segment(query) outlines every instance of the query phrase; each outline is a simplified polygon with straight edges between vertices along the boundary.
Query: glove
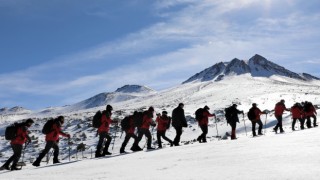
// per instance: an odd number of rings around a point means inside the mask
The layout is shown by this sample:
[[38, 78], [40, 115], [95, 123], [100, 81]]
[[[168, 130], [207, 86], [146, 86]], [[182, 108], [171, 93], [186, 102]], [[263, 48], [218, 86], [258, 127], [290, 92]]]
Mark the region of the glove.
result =
[[72, 138], [71, 137], [71, 135], [69, 134], [67, 134], [68, 139]]

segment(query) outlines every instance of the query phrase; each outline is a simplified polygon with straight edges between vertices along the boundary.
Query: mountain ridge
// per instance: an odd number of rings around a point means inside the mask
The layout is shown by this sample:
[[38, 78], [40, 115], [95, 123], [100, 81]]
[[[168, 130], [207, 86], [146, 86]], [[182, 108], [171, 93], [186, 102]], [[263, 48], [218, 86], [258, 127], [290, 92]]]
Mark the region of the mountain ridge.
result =
[[181, 84], [197, 81], [205, 82], [203, 81], [221, 81], [224, 77], [229, 76], [247, 74], [251, 74], [252, 77], [270, 77], [274, 75], [278, 75], [287, 77], [304, 81], [319, 80], [320, 79], [312, 75], [305, 73], [299, 74], [291, 71], [266, 59], [263, 56], [256, 54], [247, 61], [243, 60], [240, 60], [236, 58], [233, 59], [229, 62], [220, 62], [192, 76]]

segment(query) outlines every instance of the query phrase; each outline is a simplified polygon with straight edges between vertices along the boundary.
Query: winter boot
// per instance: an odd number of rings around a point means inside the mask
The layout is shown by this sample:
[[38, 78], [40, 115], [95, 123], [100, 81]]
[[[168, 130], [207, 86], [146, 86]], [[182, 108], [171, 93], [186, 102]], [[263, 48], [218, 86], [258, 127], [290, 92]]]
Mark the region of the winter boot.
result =
[[56, 158], [53, 159], [53, 164], [62, 163]]
[[201, 138], [203, 137], [199, 136], [197, 139], [197, 142], [198, 140], [200, 144], [201, 142]]
[[10, 169], [9, 165], [5, 164], [4, 165], [0, 167], [0, 170], [10, 170]]
[[35, 162], [34, 161], [32, 165], [38, 167], [40, 166], [40, 161], [42, 161], [37, 159]]
[[127, 153], [124, 149], [126, 148], [122, 147], [120, 149], [120, 154]]
[[253, 137], [257, 136], [255, 130], [253, 133]]
[[111, 155], [113, 153], [111, 153], [107, 151], [106, 151], [104, 152], [103, 152], [102, 156]]
[[21, 168], [17, 168], [16, 164], [13, 164], [11, 167], [11, 171], [17, 170], [21, 170]]
[[170, 143], [170, 147], [172, 147], [174, 145], [173, 142], [173, 141], [168, 142]]
[[154, 148], [150, 146], [151, 147], [147, 147], [147, 150], [154, 150], [156, 148]]

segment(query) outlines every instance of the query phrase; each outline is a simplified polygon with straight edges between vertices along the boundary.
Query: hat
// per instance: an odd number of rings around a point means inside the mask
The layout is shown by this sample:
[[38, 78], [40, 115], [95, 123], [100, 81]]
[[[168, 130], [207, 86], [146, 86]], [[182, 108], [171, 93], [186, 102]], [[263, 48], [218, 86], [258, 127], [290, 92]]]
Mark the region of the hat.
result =
[[183, 103], [179, 103], [179, 106], [184, 106], [184, 104]]
[[257, 106], [257, 104], [256, 103], [252, 103], [252, 106]]
[[25, 122], [28, 127], [30, 127], [34, 122], [31, 118], [29, 119], [27, 119], [26, 122]]
[[154, 111], [154, 109], [151, 105], [151, 107], [149, 107], [148, 111]]
[[237, 107], [237, 104], [234, 104], [231, 106], [236, 107]]
[[209, 110], [210, 109], [207, 105], [203, 107], [205, 108], [203, 109]]
[[286, 101], [283, 99], [282, 98], [280, 102], [284, 103]]
[[62, 116], [60, 116], [57, 118], [60, 123], [63, 124], [64, 122], [64, 117]]
[[166, 111], [162, 111], [162, 114], [166, 114], [167, 116], [168, 112]]
[[112, 111], [113, 109], [114, 108], [110, 105], [107, 105], [106, 108], [107, 111]]

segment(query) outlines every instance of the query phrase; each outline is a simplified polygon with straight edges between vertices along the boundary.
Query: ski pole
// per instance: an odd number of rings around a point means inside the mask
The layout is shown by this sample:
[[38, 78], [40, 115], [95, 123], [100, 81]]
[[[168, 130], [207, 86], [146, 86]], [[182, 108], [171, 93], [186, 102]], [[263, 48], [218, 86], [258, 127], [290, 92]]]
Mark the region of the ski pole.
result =
[[247, 137], [247, 131], [245, 122], [244, 115], [243, 116], [243, 120], [245, 128], [246, 135]]

